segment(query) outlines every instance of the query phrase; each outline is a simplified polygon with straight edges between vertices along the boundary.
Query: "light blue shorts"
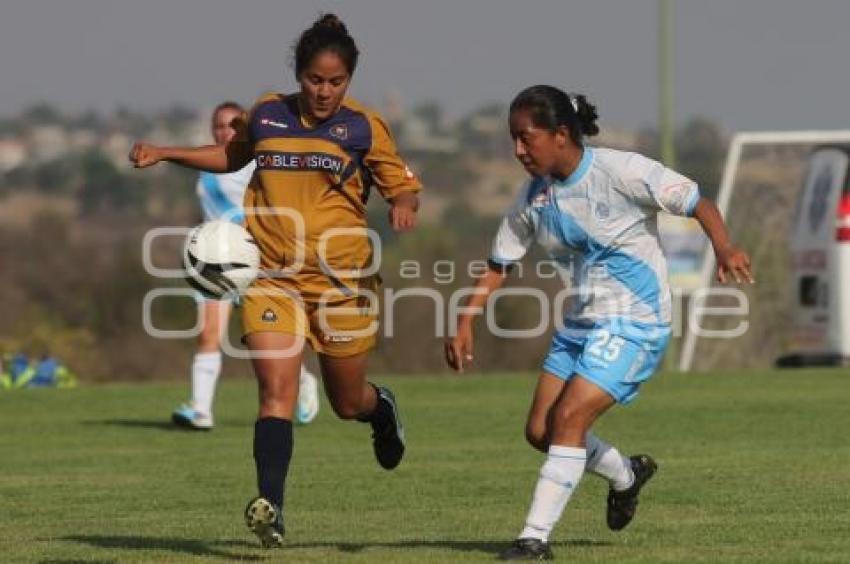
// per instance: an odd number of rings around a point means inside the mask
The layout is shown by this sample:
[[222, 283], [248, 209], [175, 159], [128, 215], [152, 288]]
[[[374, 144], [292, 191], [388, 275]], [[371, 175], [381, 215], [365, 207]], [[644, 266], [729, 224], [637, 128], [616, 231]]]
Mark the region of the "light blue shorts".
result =
[[616, 318], [583, 324], [568, 321], [554, 336], [549, 352], [543, 363], [543, 370], [567, 381], [577, 374], [600, 387], [621, 404], [627, 404], [637, 396], [640, 384], [652, 376], [663, 357], [669, 341], [670, 327], [665, 324], [646, 324], [620, 318]]

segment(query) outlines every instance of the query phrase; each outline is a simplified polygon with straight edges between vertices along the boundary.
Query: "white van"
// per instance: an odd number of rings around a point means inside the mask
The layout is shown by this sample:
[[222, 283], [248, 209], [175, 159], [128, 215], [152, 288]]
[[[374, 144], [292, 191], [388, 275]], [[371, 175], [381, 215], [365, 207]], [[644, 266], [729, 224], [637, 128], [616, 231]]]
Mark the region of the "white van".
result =
[[793, 329], [790, 354], [776, 361], [782, 366], [850, 364], [850, 146], [823, 146], [814, 150], [810, 158], [803, 189], [799, 196], [789, 240], [791, 267]]

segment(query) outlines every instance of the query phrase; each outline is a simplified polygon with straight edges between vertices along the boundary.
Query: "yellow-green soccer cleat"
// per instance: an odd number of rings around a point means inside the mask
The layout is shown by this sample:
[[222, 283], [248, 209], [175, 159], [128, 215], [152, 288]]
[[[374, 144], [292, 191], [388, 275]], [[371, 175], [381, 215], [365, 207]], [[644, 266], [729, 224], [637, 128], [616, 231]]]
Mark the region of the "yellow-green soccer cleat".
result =
[[282, 546], [285, 531], [283, 526], [282, 511], [274, 504], [261, 496], [251, 500], [245, 510], [244, 517], [247, 526], [259, 539], [263, 548], [276, 548]]

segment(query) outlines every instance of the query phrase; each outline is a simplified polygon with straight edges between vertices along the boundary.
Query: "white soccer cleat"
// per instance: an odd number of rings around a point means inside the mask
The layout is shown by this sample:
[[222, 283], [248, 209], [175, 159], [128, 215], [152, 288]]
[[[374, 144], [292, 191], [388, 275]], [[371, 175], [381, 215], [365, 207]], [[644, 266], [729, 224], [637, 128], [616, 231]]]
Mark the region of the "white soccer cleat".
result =
[[172, 414], [172, 422], [179, 427], [196, 430], [203, 430], [208, 431], [212, 429], [214, 425], [211, 415], [204, 414], [196, 410], [189, 404], [183, 403]]
[[296, 423], [303, 425], [309, 423], [314, 420], [319, 411], [319, 397], [318, 382], [317, 378], [302, 365], [300, 374], [299, 393], [295, 416]]

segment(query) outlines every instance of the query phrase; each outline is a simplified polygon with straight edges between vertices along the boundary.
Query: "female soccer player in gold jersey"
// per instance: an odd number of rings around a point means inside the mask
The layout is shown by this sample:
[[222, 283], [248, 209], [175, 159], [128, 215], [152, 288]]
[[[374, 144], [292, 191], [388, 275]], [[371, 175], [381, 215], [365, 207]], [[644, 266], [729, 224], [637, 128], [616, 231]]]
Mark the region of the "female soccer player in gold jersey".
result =
[[139, 143], [134, 146], [129, 157], [136, 167], [148, 167], [163, 160], [211, 172], [237, 171], [253, 159], [258, 167], [244, 199], [247, 227], [260, 246], [262, 265], [267, 275], [256, 282], [244, 298], [242, 317], [246, 341], [259, 383], [260, 407], [253, 440], [259, 495], [246, 508], [246, 522], [265, 547], [281, 545], [284, 533], [282, 511], [284, 483], [292, 452], [292, 416], [297, 397], [303, 343], [308, 340], [319, 356], [327, 396], [338, 417], [371, 423], [375, 454], [381, 466], [389, 470], [400, 464], [405, 448], [403, 430], [393, 393], [366, 381], [367, 352], [375, 345], [377, 266], [367, 232], [365, 206], [371, 185], [390, 203], [389, 220], [396, 232], [415, 227], [420, 183], [399, 157], [383, 118], [346, 96], [358, 60], [358, 48], [339, 18], [328, 13], [303, 32], [295, 46], [295, 75], [301, 91], [290, 95], [272, 93], [261, 96], [235, 138], [225, 145], [190, 148], [160, 147]]

